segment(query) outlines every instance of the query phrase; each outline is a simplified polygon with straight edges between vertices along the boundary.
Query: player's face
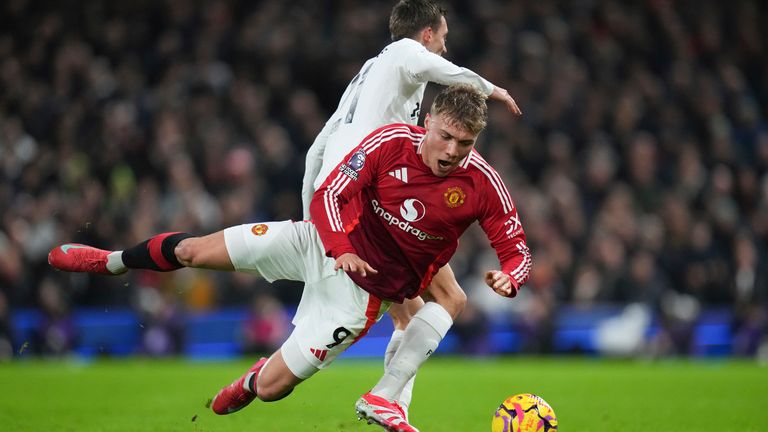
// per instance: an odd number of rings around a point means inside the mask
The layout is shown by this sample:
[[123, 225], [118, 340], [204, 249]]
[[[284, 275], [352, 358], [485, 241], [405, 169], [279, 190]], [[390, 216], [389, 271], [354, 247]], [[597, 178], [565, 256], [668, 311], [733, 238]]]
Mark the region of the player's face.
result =
[[433, 174], [439, 177], [445, 177], [455, 170], [459, 164], [473, 149], [477, 136], [465, 130], [461, 126], [438, 114], [433, 116], [426, 114], [425, 125], [427, 131], [422, 148], [422, 160], [429, 167]]
[[432, 31], [432, 36], [430, 40], [426, 42], [425, 47], [431, 52], [442, 56], [447, 52], [446, 39], [448, 32], [447, 22], [445, 17], [441, 17], [439, 25], [437, 29]]

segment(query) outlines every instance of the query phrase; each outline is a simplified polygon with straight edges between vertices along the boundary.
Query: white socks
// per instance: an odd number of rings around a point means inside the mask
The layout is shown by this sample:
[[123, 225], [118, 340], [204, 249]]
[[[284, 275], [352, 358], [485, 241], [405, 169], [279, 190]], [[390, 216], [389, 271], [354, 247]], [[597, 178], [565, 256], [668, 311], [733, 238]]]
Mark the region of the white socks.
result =
[[421, 365], [434, 352], [452, 324], [452, 319], [449, 313], [439, 304], [432, 302], [427, 302], [413, 317], [403, 334], [402, 342], [387, 366], [384, 375], [370, 393], [392, 400], [399, 398], [408, 381], [412, 379]]
[[[397, 329], [393, 331], [389, 344], [388, 344], [386, 349], [384, 359], [384, 365], [386, 370], [399, 347], [400, 346], [405, 332]], [[406, 411], [406, 415], [411, 402], [415, 378], [415, 374], [406, 384], [399, 396], [395, 398], [402, 408]]]
[[122, 260], [122, 251], [115, 251], [110, 253], [107, 257], [107, 261], [106, 266], [107, 270], [114, 274], [120, 274], [125, 273], [128, 269], [125, 265]]

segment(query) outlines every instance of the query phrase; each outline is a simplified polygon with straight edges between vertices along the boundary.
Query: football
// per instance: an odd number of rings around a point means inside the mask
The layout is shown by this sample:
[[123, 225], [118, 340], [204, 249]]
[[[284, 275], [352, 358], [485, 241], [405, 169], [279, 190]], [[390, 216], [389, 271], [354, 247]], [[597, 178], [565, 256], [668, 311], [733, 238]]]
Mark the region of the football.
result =
[[492, 432], [544, 432], [557, 431], [557, 420], [554, 412], [550, 405], [542, 398], [533, 394], [519, 394], [514, 396], [509, 397], [503, 401], [494, 414], [491, 427]]

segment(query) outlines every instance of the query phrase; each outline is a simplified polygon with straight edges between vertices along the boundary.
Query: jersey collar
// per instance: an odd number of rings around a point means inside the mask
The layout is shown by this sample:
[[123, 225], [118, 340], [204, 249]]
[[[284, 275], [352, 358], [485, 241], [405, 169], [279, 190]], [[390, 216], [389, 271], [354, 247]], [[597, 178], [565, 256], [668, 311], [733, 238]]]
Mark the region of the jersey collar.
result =
[[426, 135], [425, 133], [421, 138], [415, 145], [417, 147], [416, 152], [417, 154], [421, 154], [423, 145]]
[[463, 159], [459, 165], [459, 167], [466, 169], [468, 166], [473, 154], [475, 151], [473, 148], [466, 157]]

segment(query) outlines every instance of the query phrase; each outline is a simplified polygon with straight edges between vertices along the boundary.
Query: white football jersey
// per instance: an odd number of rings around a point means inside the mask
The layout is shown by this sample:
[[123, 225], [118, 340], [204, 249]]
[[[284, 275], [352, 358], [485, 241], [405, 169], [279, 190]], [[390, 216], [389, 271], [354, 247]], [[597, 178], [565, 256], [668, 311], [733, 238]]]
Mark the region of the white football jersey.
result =
[[[360, 71], [351, 81], [342, 96], [337, 109], [327, 122], [308, 152], [307, 165], [302, 196], [305, 218], [309, 218], [308, 209], [312, 194], [323, 182], [328, 175], [341, 161], [346, 154], [359, 144], [366, 135], [381, 126], [393, 123], [417, 124], [422, 100], [428, 81], [446, 85], [465, 83], [475, 85], [488, 96], [493, 92], [494, 85], [469, 69], [458, 66], [440, 56], [429, 51], [417, 41], [406, 37], [388, 45], [377, 56], [366, 61]], [[322, 167], [311, 166], [319, 156], [322, 156]]]

